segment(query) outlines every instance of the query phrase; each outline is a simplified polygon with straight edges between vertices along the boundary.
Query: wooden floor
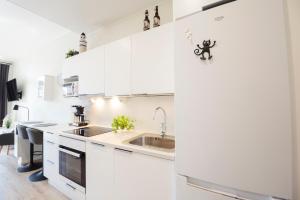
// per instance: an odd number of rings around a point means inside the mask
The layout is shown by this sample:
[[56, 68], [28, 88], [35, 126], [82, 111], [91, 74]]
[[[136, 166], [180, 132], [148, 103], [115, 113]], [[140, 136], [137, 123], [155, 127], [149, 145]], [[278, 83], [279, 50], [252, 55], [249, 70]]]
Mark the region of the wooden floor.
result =
[[1, 147], [0, 156], [0, 200], [67, 200], [67, 198], [54, 188], [49, 185], [47, 181], [44, 181], [35, 183], [31, 183], [28, 179], [28, 176], [33, 172], [25, 173], [20, 173], [16, 172], [17, 162], [16, 158], [12, 156], [13, 150], [9, 150], [9, 155], [7, 155], [7, 146]]

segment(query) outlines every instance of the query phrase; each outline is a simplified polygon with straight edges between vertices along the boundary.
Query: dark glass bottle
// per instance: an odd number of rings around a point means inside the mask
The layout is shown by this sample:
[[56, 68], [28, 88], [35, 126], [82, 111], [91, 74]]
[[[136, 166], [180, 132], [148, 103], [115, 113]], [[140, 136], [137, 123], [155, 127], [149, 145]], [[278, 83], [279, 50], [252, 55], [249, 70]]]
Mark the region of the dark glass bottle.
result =
[[156, 6], [155, 9], [155, 14], [153, 23], [153, 27], [157, 27], [160, 26], [160, 17], [158, 11], [158, 6]]
[[147, 9], [145, 12], [144, 26], [143, 30], [145, 31], [150, 29], [150, 26], [149, 13]]

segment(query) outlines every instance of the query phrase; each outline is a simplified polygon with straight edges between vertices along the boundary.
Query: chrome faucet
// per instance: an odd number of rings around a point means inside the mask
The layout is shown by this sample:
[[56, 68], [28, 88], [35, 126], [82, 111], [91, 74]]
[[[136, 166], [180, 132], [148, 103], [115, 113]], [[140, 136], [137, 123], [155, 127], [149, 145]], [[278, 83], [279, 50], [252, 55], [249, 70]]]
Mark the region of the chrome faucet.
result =
[[167, 119], [166, 111], [161, 107], [157, 107], [155, 110], [153, 118], [153, 120], [155, 120], [156, 114], [158, 110], [161, 110], [164, 116], [164, 120], [161, 124], [161, 135], [163, 138], [166, 134], [166, 127], [167, 129], [166, 124], [166, 117]]

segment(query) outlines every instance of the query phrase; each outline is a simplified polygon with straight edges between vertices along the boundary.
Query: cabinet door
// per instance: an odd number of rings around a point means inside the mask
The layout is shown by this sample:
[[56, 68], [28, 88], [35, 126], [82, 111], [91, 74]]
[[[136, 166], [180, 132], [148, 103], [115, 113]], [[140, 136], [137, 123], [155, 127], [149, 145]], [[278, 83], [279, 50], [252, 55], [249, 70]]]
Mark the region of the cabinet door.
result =
[[173, 24], [167, 24], [155, 29], [137, 34], [132, 37], [132, 58], [131, 81], [131, 88], [133, 94], [155, 94], [174, 93], [174, 53], [173, 28]]
[[130, 95], [130, 76], [131, 54], [131, 42], [130, 38], [126, 38], [119, 40], [109, 44], [105, 48], [105, 96]]
[[104, 68], [105, 64], [104, 59], [104, 48], [105, 47], [101, 46], [81, 54], [77, 64], [75, 65], [79, 65], [78, 69], [79, 83], [79, 93], [80, 95], [91, 94], [104, 94]]
[[173, 162], [171, 161], [136, 153], [118, 150], [115, 150], [114, 154], [115, 162], [115, 183], [114, 187], [115, 191], [115, 200], [120, 200], [118, 199], [127, 200], [154, 200], [169, 200], [174, 199], [174, 190], [173, 183], [175, 182], [173, 178], [174, 169], [173, 168]]
[[114, 187], [113, 186], [113, 149], [104, 146], [99, 144], [87, 143], [86, 148], [86, 196], [87, 200], [101, 199], [106, 200], [112, 199], [113, 191]]
[[65, 59], [63, 63], [62, 76], [64, 79], [67, 78], [72, 77], [70, 76], [75, 76], [79, 75], [79, 71], [80, 67], [79, 65], [80, 57], [82, 55], [75, 55], [75, 56]]

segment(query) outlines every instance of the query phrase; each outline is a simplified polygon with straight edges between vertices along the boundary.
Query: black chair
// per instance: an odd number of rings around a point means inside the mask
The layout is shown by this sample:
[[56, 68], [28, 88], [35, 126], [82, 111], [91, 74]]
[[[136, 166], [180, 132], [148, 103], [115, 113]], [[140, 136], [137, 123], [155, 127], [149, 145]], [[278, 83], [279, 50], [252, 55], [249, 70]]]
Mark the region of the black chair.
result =
[[[28, 128], [26, 128], [28, 135], [30, 143], [30, 144], [35, 145], [43, 145], [43, 132], [36, 129]], [[35, 172], [29, 176], [29, 180], [33, 182], [42, 181], [47, 179], [45, 176], [44, 178], [43, 169], [39, 170], [40, 171]]]
[[[34, 157], [34, 155], [42, 155], [38, 152], [34, 153], [34, 146], [31, 142], [30, 145], [30, 162], [28, 164], [21, 166], [17, 168], [17, 171], [21, 173], [26, 172], [32, 171], [38, 169], [42, 167], [42, 163], [34, 162], [33, 163]], [[29, 140], [28, 134], [26, 129], [27, 127], [21, 125], [17, 125], [17, 131], [18, 137], [19, 137], [25, 140]]]

